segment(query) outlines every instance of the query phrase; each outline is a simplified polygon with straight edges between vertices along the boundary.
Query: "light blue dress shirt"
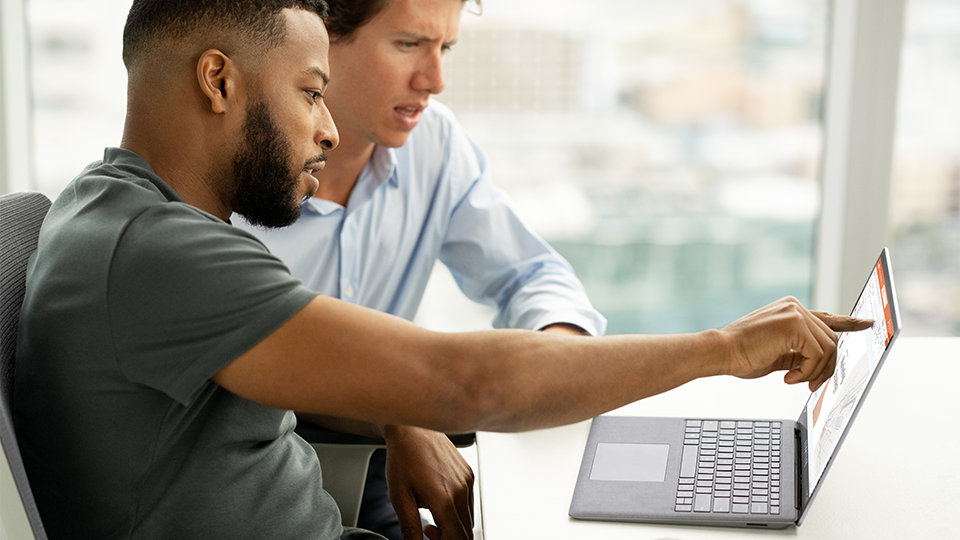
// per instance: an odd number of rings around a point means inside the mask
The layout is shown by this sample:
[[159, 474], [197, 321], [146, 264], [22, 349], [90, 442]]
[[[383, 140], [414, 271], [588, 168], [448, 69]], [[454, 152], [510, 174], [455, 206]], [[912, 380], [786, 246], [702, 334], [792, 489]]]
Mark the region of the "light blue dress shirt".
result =
[[521, 222], [502, 191], [491, 184], [482, 151], [469, 139], [447, 108], [433, 100], [404, 146], [394, 149], [377, 146], [357, 182], [346, 207], [327, 200], [309, 198], [298, 221], [287, 228], [268, 230], [253, 227], [237, 215], [231, 221], [261, 238], [271, 251], [287, 264], [293, 275], [316, 292], [413, 320], [435, 263], [438, 259], [448, 267], [460, 288], [470, 299], [492, 306], [496, 311], [493, 327], [538, 329], [556, 322], [572, 323], [597, 336], [605, 331], [606, 321], [592, 306], [568, 262]]

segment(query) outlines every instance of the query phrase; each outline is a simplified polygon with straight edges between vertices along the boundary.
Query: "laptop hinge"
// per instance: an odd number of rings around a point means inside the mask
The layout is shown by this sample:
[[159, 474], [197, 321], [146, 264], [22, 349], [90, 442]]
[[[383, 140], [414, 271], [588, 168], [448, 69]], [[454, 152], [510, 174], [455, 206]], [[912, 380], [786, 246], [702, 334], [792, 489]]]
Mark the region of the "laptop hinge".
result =
[[803, 464], [803, 458], [805, 451], [802, 445], [801, 434], [801, 430], [798, 423], [794, 429], [796, 444], [796, 469], [797, 473], [796, 480], [796, 489], [795, 506], [797, 510], [798, 520], [799, 518], [801, 503], [801, 495], [803, 491], [803, 477], [804, 473]]

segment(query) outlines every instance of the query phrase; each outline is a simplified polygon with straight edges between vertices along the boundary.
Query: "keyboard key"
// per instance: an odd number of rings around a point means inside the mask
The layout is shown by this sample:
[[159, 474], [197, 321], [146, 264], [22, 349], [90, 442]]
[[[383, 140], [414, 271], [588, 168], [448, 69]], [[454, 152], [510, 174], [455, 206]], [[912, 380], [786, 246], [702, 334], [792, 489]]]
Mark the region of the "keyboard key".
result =
[[691, 505], [679, 505], [679, 504], [675, 506], [675, 511], [680, 512], [689, 512], [693, 509]]
[[767, 510], [768, 506], [765, 502], [763, 503], [753, 503], [751, 506], [751, 513], [756, 514], [764, 514], [768, 513]]
[[730, 498], [715, 498], [713, 505], [713, 512], [729, 512], [730, 508]]
[[695, 475], [697, 456], [697, 450], [696, 446], [688, 445], [683, 445], [681, 464], [680, 477], [686, 477], [691, 478]]
[[711, 499], [710, 495], [698, 494], [694, 500], [694, 512], [709, 512], [711, 507]]
[[745, 514], [749, 512], [749, 504], [740, 504], [734, 503], [732, 506], [732, 512], [735, 513]]

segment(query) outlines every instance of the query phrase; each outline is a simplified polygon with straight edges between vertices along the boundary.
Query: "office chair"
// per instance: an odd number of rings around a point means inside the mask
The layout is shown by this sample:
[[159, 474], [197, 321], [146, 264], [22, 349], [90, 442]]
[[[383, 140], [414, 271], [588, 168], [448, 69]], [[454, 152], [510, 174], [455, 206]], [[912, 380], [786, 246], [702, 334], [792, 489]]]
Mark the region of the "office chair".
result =
[[0, 195], [0, 440], [3, 452], [0, 456], [0, 520], [0, 532], [5, 533], [7, 538], [33, 538], [43, 540], [47, 538], [26, 474], [13, 423], [12, 412], [12, 396], [15, 355], [20, 311], [24, 295], [27, 260], [36, 249], [40, 226], [51, 204], [44, 194], [30, 192]]

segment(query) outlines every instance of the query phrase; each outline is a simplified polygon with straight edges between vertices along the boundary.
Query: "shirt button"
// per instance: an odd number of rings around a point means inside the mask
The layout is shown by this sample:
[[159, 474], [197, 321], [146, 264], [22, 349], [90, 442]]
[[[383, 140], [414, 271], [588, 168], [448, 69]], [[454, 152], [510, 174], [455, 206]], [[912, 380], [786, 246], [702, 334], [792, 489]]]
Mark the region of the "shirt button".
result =
[[352, 286], [348, 286], [344, 291], [345, 296], [348, 297], [353, 297], [355, 292], [354, 288]]

